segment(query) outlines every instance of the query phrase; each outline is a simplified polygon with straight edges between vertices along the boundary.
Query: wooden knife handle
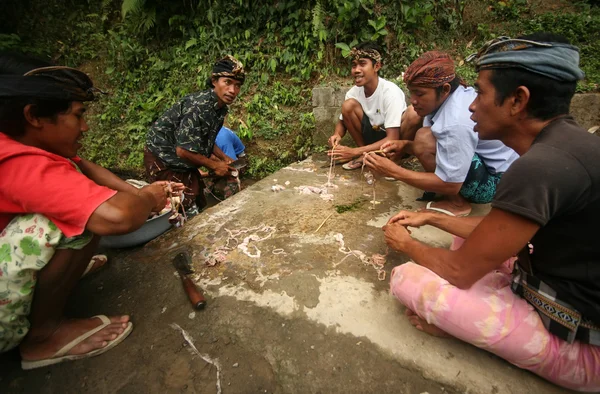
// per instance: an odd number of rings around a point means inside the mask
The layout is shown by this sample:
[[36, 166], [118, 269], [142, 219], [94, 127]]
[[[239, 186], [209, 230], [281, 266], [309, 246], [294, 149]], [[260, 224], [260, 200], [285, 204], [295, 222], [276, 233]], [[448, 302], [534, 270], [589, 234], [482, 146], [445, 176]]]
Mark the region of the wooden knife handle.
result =
[[194, 308], [199, 310], [204, 308], [206, 304], [206, 301], [202, 293], [191, 279], [185, 275], [181, 276], [183, 286], [186, 293], [188, 297]]

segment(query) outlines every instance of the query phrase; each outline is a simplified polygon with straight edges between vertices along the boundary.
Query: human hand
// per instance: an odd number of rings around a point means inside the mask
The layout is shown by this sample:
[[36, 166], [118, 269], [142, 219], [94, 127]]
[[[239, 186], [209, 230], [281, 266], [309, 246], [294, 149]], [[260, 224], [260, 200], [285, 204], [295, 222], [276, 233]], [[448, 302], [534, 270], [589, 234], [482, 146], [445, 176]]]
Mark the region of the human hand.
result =
[[341, 141], [342, 137], [340, 135], [336, 134], [333, 134], [328, 140], [328, 142], [329, 146], [334, 147], [338, 145]]
[[337, 145], [327, 154], [337, 160], [349, 160], [359, 155], [354, 148], [347, 147], [342, 145]]
[[225, 159], [224, 161], [228, 164], [230, 164], [234, 162], [235, 160], [230, 157], [226, 155], [225, 154]]
[[429, 220], [431, 216], [431, 212], [417, 212], [405, 211], [403, 210], [391, 218], [387, 223], [388, 225], [396, 223], [403, 226], [408, 227], [413, 227], [417, 228], [429, 224]]
[[389, 140], [382, 144], [380, 148], [385, 154], [391, 158], [402, 153], [408, 142], [409, 141], [403, 140]]
[[397, 223], [387, 224], [383, 227], [385, 241], [388, 246], [397, 251], [402, 252], [406, 251], [408, 244], [413, 241], [410, 235], [411, 233], [406, 227], [401, 225]]
[[229, 164], [223, 161], [219, 161], [213, 168], [214, 174], [220, 177], [230, 176], [231, 172], [236, 170], [232, 167], [228, 165]]
[[178, 195], [179, 194], [184, 191], [186, 187], [185, 186], [183, 183], [173, 182], [169, 182], [167, 186], [167, 189], [169, 193]]
[[399, 167], [392, 161], [386, 158], [380, 156], [376, 154], [366, 153], [363, 158], [365, 165], [377, 172], [386, 176], [394, 176], [394, 174]]
[[[165, 207], [167, 203], [167, 199], [170, 188], [172, 191], [172, 186], [171, 182], [167, 181], [158, 181], [139, 189], [139, 194], [147, 196], [152, 199], [154, 206], [153, 204], [152, 212], [159, 212]], [[184, 184], [176, 184], [182, 186]]]

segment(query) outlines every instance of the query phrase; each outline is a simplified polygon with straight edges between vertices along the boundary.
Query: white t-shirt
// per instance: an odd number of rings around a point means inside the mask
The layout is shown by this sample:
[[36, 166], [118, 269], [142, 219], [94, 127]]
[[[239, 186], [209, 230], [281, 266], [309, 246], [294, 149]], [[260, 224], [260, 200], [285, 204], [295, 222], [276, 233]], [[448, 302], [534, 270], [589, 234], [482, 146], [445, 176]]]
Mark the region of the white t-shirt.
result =
[[474, 123], [470, 118], [471, 114], [468, 108], [477, 95], [473, 88], [459, 86], [445, 101], [436, 112], [425, 117], [423, 123], [423, 127], [431, 127], [432, 133], [436, 139], [436, 167], [435, 174], [445, 182], [460, 183], [466, 179], [474, 153], [478, 154], [491, 173], [504, 173], [512, 163], [519, 157], [517, 153], [498, 140], [479, 140], [477, 133], [473, 131]]
[[[398, 86], [391, 82], [379, 77], [377, 87], [374, 93], [369, 97], [365, 97], [364, 87], [353, 86], [345, 95], [345, 100], [352, 99], [356, 99], [362, 107], [364, 115], [367, 115], [372, 126], [381, 126], [384, 128], [391, 128], [400, 127], [401, 117], [403, 113], [407, 108], [404, 93]], [[344, 119], [341, 114], [340, 120]]]

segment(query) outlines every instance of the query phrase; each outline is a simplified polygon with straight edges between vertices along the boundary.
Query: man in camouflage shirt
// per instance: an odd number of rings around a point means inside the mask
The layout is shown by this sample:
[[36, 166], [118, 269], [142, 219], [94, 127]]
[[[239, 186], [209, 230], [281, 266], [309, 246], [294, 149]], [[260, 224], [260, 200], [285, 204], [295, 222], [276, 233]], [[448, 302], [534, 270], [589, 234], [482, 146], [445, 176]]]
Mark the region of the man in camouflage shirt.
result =
[[245, 79], [245, 74], [242, 64], [230, 55], [215, 63], [211, 77], [207, 82], [209, 89], [191, 94], [183, 98], [164, 113], [149, 129], [144, 158], [145, 169], [150, 180], [169, 180], [182, 183], [186, 186], [184, 204], [185, 209], [194, 213], [206, 205], [204, 194], [204, 184], [197, 167], [206, 167], [218, 177], [227, 177], [234, 169], [228, 165], [234, 160], [224, 154], [215, 143], [216, 136], [223, 125], [230, 104], [234, 102]]

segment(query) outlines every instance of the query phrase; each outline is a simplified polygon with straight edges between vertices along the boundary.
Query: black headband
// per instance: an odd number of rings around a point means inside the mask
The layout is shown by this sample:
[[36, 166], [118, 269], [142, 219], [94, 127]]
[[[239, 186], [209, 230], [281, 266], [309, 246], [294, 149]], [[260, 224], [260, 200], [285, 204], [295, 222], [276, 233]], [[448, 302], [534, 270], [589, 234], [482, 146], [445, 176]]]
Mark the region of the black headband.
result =
[[32, 97], [46, 99], [53, 99], [73, 101], [91, 101], [95, 99], [94, 93], [100, 90], [94, 88], [92, 80], [84, 73], [78, 70], [72, 68], [59, 66], [53, 66], [34, 69], [21, 76], [19, 75], [0, 75], [0, 97]]
[[236, 59], [231, 56], [227, 55], [226, 57], [218, 61], [214, 64], [211, 77], [215, 78], [224, 77], [229, 77], [238, 80], [243, 83], [245, 80], [245, 72], [241, 63]]

